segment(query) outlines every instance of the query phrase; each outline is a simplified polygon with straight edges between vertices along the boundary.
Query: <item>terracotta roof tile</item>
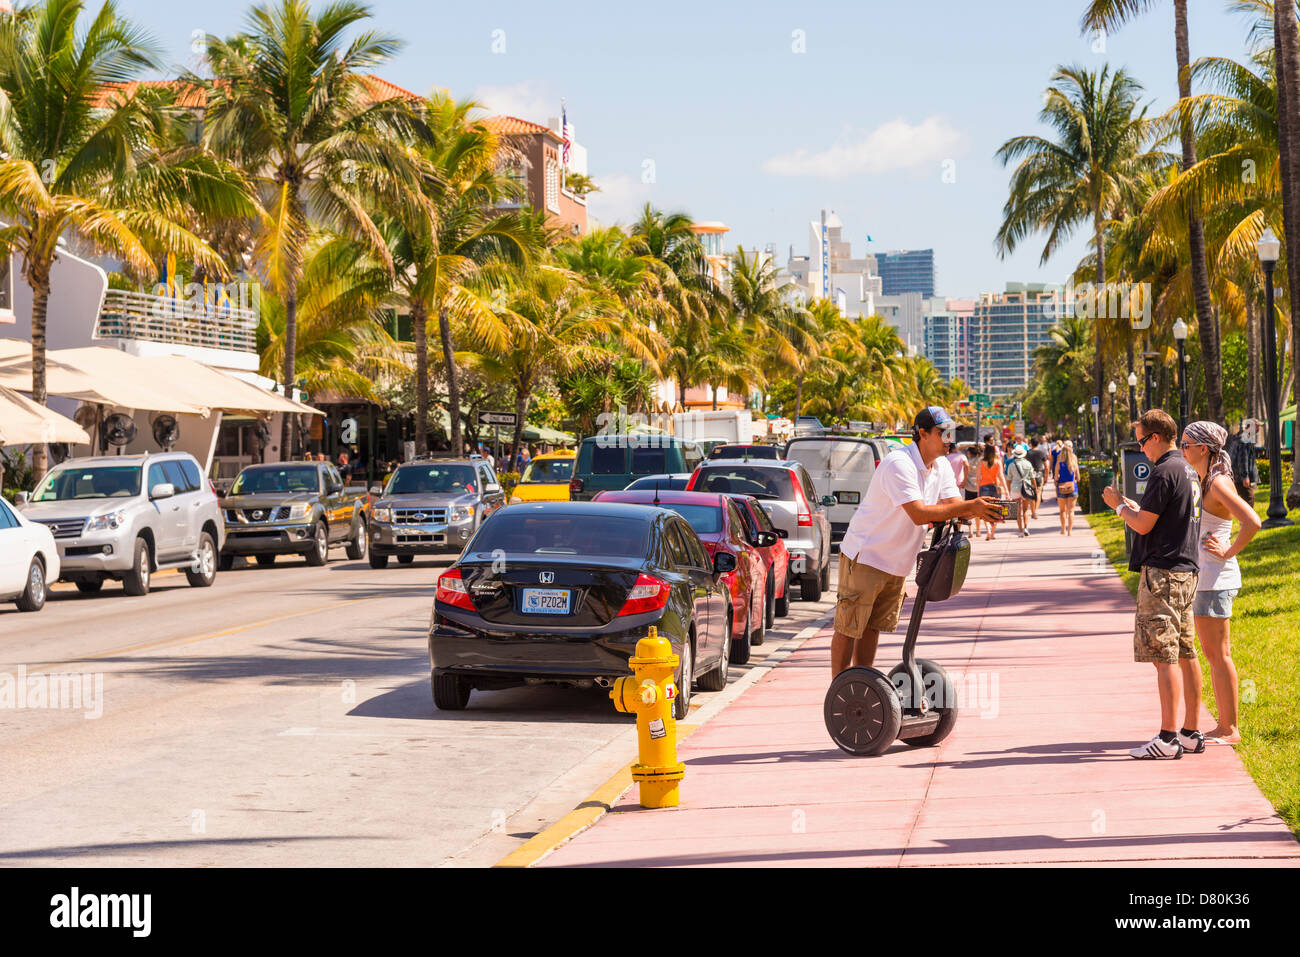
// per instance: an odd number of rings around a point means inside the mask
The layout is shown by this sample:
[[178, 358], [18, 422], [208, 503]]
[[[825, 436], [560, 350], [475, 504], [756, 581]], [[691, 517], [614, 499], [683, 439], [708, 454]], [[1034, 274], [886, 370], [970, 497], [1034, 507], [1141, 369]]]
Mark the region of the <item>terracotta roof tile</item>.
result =
[[518, 135], [547, 134], [559, 140], [559, 136], [554, 131], [543, 125], [506, 115], [498, 115], [485, 118], [482, 123], [488, 130], [498, 135]]

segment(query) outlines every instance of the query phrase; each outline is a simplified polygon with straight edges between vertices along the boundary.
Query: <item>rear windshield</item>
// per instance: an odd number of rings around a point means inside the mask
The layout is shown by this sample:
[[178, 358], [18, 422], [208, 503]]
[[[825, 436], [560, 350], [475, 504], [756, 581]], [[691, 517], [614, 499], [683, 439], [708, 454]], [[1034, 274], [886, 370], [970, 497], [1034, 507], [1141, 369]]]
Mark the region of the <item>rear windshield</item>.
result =
[[539, 515], [534, 513], [522, 514], [514, 509], [506, 509], [492, 516], [482, 527], [467, 549], [476, 552], [494, 552], [498, 549], [507, 554], [549, 554], [598, 555], [620, 557], [644, 557], [647, 552], [649, 522], [643, 519], [601, 516], [597, 519], [591, 514], [569, 513]]
[[716, 506], [665, 503], [661, 502], [659, 506], [677, 512], [689, 523], [696, 533], [701, 535], [718, 533], [721, 529], [721, 509]]
[[677, 477], [666, 475], [638, 478], [628, 485], [625, 490], [657, 489], [664, 490], [684, 490], [689, 480], [689, 476]]
[[709, 454], [709, 458], [714, 459], [737, 458], [743, 458], [747, 456], [751, 458], [777, 460], [779, 456], [776, 446], [752, 445], [721, 445], [714, 448]]
[[454, 465], [408, 465], [399, 467], [392, 477], [386, 494], [393, 495], [453, 492], [462, 493], [474, 491], [475, 471], [474, 466]]
[[276, 493], [305, 491], [315, 492], [319, 491], [318, 471], [315, 466], [287, 466], [243, 470], [231, 488], [231, 495], [241, 495], [263, 493]]
[[94, 498], [119, 498], [136, 496], [140, 493], [141, 471], [140, 466], [112, 466], [108, 467], [72, 467], [56, 470], [47, 475], [32, 497], [33, 502], [47, 502]]
[[630, 448], [631, 458], [631, 473], [639, 475], [661, 473], [669, 471], [668, 460], [668, 449], [661, 447], [656, 448]]
[[693, 490], [698, 491], [731, 493], [752, 495], [756, 498], [789, 500], [795, 497], [789, 471], [784, 468], [771, 468], [759, 466], [709, 466], [701, 469]]
[[573, 459], [557, 459], [535, 461], [531, 462], [526, 468], [521, 478], [521, 483], [555, 484], [566, 483], [570, 480], [573, 469]]

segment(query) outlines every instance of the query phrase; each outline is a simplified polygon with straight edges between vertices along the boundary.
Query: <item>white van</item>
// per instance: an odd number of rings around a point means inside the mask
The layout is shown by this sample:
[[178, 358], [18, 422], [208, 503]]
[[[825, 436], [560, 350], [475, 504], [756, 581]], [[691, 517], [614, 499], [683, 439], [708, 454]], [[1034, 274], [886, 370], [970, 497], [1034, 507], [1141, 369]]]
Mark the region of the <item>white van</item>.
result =
[[877, 465], [891, 449], [884, 441], [878, 439], [832, 436], [795, 438], [790, 441], [785, 453], [787, 459], [798, 461], [810, 472], [820, 494], [833, 495], [837, 504], [828, 509], [833, 542], [838, 543], [843, 537], [856, 509], [866, 492]]

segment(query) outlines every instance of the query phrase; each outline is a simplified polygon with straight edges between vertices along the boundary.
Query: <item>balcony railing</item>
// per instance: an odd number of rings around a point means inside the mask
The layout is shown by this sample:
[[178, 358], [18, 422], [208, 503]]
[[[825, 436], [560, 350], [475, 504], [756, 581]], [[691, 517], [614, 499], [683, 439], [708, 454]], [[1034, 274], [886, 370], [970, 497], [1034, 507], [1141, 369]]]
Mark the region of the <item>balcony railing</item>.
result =
[[255, 310], [228, 303], [219, 304], [196, 302], [191, 299], [159, 296], [148, 293], [111, 289], [106, 292], [104, 305], [99, 315], [96, 331], [97, 338], [119, 338], [256, 353], [256, 333], [258, 318]]

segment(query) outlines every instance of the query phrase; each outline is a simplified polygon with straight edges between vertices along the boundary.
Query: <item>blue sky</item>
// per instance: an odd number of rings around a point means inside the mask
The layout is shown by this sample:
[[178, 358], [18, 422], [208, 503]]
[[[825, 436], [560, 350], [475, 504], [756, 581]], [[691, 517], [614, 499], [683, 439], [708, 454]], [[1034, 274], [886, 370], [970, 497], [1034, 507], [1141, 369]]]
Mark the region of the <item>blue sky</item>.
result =
[[[796, 253], [807, 253], [807, 223], [824, 207], [837, 211], [855, 252], [934, 246], [941, 295], [966, 296], [1003, 288], [1005, 281], [1059, 281], [1087, 248], [1081, 234], [1044, 267], [1039, 265], [1041, 242], [1031, 242], [1004, 261], [992, 249], [1009, 176], [992, 155], [1007, 137], [1036, 131], [1042, 91], [1057, 63], [1124, 66], [1137, 76], [1160, 110], [1177, 99], [1172, 0], [1105, 38], [1103, 54], [1077, 30], [1083, 0], [961, 0], [774, 3], [655, 2], [479, 3], [376, 0], [374, 27], [405, 39], [406, 47], [380, 74], [418, 93], [441, 87], [539, 123], [557, 113], [562, 95], [600, 192], [590, 206], [603, 222], [628, 221], [644, 202], [730, 225], [730, 246], [775, 243], [782, 263], [792, 242]], [[237, 29], [246, 5], [119, 0], [119, 9], [152, 31], [176, 63], [192, 63], [191, 36], [197, 30], [225, 34]], [[1194, 0], [1190, 16], [1191, 54], [1242, 57], [1248, 23], [1217, 0]]]

